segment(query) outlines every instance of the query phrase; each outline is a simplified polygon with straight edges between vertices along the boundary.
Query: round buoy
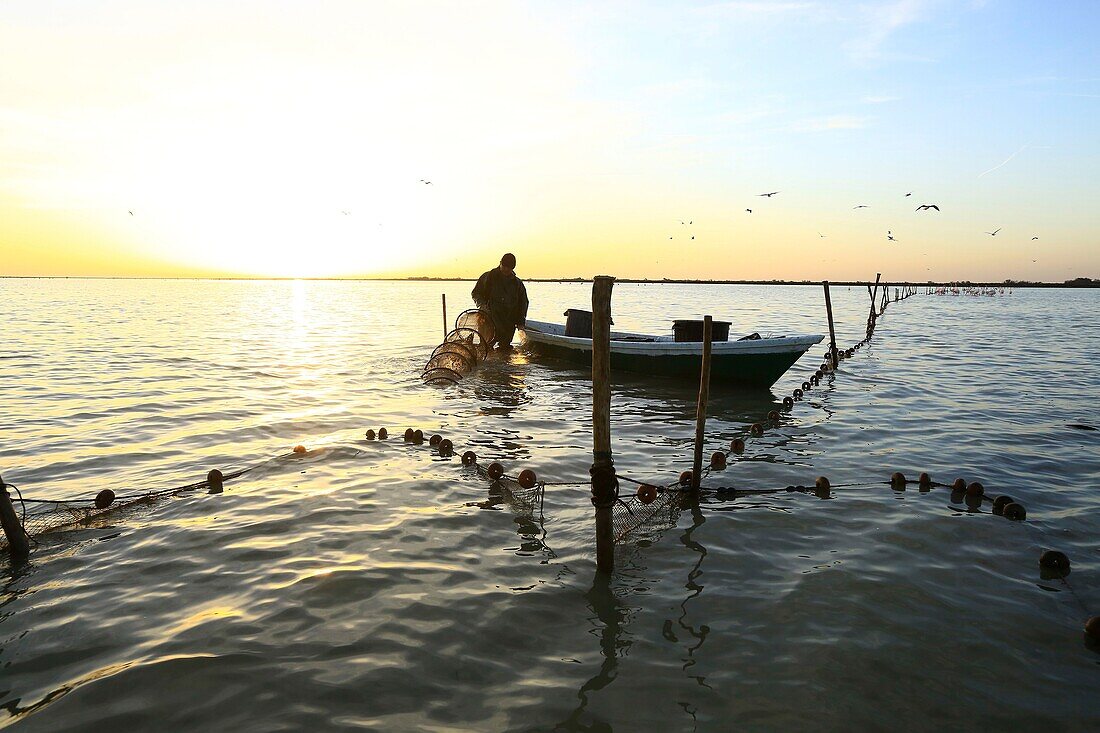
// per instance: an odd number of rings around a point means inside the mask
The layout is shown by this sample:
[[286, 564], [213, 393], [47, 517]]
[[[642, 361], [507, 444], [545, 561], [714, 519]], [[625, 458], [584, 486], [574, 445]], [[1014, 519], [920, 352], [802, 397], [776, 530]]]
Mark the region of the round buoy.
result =
[[973, 496], [980, 497], [984, 495], [984, 488], [982, 484], [978, 482], [972, 482], [966, 486], [966, 492], [968, 496]]
[[637, 497], [642, 504], [650, 504], [658, 497], [658, 490], [654, 485], [644, 484], [639, 486], [636, 493]]
[[1087, 620], [1084, 629], [1086, 634], [1093, 642], [1100, 642], [1100, 616], [1094, 616]]
[[828, 496], [831, 488], [831, 484], [828, 478], [824, 476], [819, 476], [815, 481], [816, 493], [820, 496]]
[[793, 405], [794, 401], [793, 398], [788, 396], [784, 398], [783, 403], [784, 407], [790, 409]]
[[453, 454], [453, 443], [448, 439], [441, 439], [438, 444], [438, 451], [441, 456], [449, 456]]
[[472, 451], [467, 451], [462, 454], [461, 460], [463, 464], [468, 466], [473, 465], [477, 463], [477, 458], [476, 454]]
[[794, 399], [800, 400], [803, 396], [804, 392], [801, 388], [797, 388], [792, 392]]
[[384, 427], [379, 429], [377, 434], [378, 438], [383, 440], [388, 438], [388, 430]]
[[113, 502], [115, 498], [115, 493], [109, 489], [104, 489], [97, 494], [95, 498], [95, 507], [98, 509], [104, 509], [110, 506]]
[[433, 434], [429, 439], [429, 443], [431, 446], [435, 446], [440, 443], [443, 439], [441, 435], [437, 434]]
[[820, 379], [816, 374], [811, 376], [809, 380], [811, 385], [815, 386], [820, 384]]
[[722, 469], [726, 467], [726, 454], [720, 451], [717, 451], [712, 454], [710, 465], [716, 469]]
[[1019, 521], [1026, 519], [1026, 511], [1023, 505], [1013, 502], [1006, 505], [1003, 510], [1003, 516], [1011, 520]]
[[1065, 553], [1054, 550], [1047, 550], [1042, 553], [1038, 562], [1042, 568], [1066, 574], [1070, 571], [1070, 561], [1068, 557]]
[[966, 490], [967, 485], [966, 480], [960, 477], [955, 480], [952, 485], [952, 492], [962, 492]]
[[537, 484], [537, 477], [534, 471], [529, 469], [525, 469], [518, 475], [517, 480], [520, 486], [525, 489], [531, 489]]
[[931, 478], [929, 474], [925, 472], [922, 472], [919, 477], [918, 483], [920, 488], [924, 489], [928, 489], [932, 487], [933, 483]]
[[813, 376], [814, 377], [818, 379], [822, 377], [824, 373], [822, 369], [817, 369], [819, 370], [816, 370]]
[[780, 414], [777, 410], [773, 410], [768, 412], [768, 419], [773, 422], [778, 422], [780, 418]]
[[1003, 515], [1004, 507], [1011, 503], [1015, 503], [1015, 500], [1011, 496], [1004, 495], [996, 497], [993, 503], [993, 513], [999, 515]]
[[420, 429], [415, 429], [413, 436], [413, 441], [417, 443], [422, 443], [424, 439], [424, 432]]
[[374, 440], [375, 438], [375, 431], [372, 429], [368, 429], [365, 434], [366, 439], [369, 440]]
[[489, 477], [494, 480], [500, 479], [504, 474], [504, 468], [499, 462], [493, 462], [488, 466], [487, 471]]
[[302, 445], [297, 445], [293, 447], [293, 452], [297, 454], [305, 454], [308, 450]]
[[810, 391], [810, 390], [812, 386], [807, 380], [807, 382], [803, 382], [802, 385], [801, 389], [805, 392]]
[[905, 489], [907, 481], [903, 473], [899, 472], [896, 472], [892, 474], [890, 481], [892, 487], [896, 489]]
[[731, 450], [736, 453], [739, 454], [743, 453], [745, 448], [745, 443], [743, 439], [740, 438], [736, 438], [731, 441], [730, 446]]
[[750, 428], [750, 433], [755, 436], [760, 436], [764, 433], [763, 426], [758, 423], [754, 423]]
[[414, 439], [415, 431], [411, 428], [407, 428], [404, 433], [404, 440], [407, 442], [412, 442]]
[[693, 476], [692, 471], [688, 470], [684, 470], [680, 475], [679, 480], [679, 484], [683, 486], [691, 486]]

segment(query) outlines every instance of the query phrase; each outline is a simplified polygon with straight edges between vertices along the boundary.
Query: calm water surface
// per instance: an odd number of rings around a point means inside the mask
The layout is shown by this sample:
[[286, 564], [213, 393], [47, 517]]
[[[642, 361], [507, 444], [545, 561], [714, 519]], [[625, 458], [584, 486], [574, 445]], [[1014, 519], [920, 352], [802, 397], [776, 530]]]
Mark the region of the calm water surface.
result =
[[[1070, 428], [1071, 422], [1100, 426], [1100, 292], [1026, 289], [1005, 297], [915, 297], [888, 308], [872, 342], [710, 483], [764, 488], [809, 483], [823, 473], [835, 483], [885, 481], [894, 470], [978, 481], [1027, 505], [1029, 521], [1018, 524], [954, 503], [943, 490], [838, 489], [828, 501], [794, 492], [723, 502], [708, 494], [657, 539], [618, 548], [619, 569], [608, 583], [594, 582], [592, 510], [586, 486], [548, 486], [541, 516], [505, 504], [480, 510], [490, 487], [458, 462], [396, 440], [367, 443], [366, 428], [438, 432], [515, 472], [529, 466], [546, 482], [583, 481], [590, 463], [590, 381], [582, 370], [531, 361], [522, 352], [489, 361], [453, 389], [422, 387], [418, 371], [442, 336], [441, 291], [456, 315], [473, 283], [4, 280], [0, 375], [3, 421], [0, 473], [31, 497], [91, 496], [105, 487], [126, 494], [200, 481], [208, 471], [264, 464], [217, 495], [193, 494], [114, 514], [103, 526], [41, 536], [28, 564], [0, 564], [0, 723], [32, 731], [172, 730], [661, 731], [726, 730], [1100, 730], [1100, 656], [1083, 643], [1082, 624], [1100, 611], [1100, 433]], [[732, 332], [827, 332], [818, 288], [618, 284], [612, 302], [618, 328], [666, 333], [673, 319], [710, 314], [733, 323]], [[612, 427], [617, 467], [628, 476], [666, 483], [690, 465], [696, 386], [617, 376]], [[718, 450], [773, 408], [812, 371], [822, 349], [818, 346], [769, 393], [712, 388], [707, 450]], [[590, 304], [590, 284], [530, 284], [533, 319], [560, 320], [564, 309]], [[833, 296], [841, 344], [859, 341], [868, 305], [865, 291], [836, 287]], [[1040, 579], [1037, 557], [1046, 548], [1063, 549], [1074, 562], [1068, 582]], [[301, 458], [275, 458], [299, 442], [315, 450]]]

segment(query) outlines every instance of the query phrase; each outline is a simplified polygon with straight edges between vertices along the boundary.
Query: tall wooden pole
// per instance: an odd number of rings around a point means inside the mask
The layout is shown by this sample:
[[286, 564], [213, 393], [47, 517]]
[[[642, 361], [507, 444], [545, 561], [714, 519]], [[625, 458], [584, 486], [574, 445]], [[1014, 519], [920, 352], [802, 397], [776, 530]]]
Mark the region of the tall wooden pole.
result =
[[595, 508], [596, 546], [597, 571], [611, 573], [614, 568], [614, 540], [612, 511], [616, 497], [616, 483], [611, 448], [610, 409], [611, 402], [610, 363], [611, 296], [615, 278], [607, 276], [594, 277], [592, 296], [592, 360], [593, 432], [592, 501]]
[[446, 302], [446, 296], [444, 292], [442, 295], [442, 306], [443, 328], [443, 337], [445, 341], [449, 330], [448, 327], [447, 311]]
[[823, 281], [824, 296], [826, 306], [830, 338], [830, 358], [831, 366], [835, 369], [838, 365], [838, 354], [836, 341], [833, 314], [832, 310], [829, 285], [829, 281]]
[[877, 292], [881, 273], [877, 273], [874, 288], [868, 287], [870, 298], [870, 311], [868, 321], [867, 334], [869, 338], [874, 329], [877, 317], [876, 311], [877, 305]]
[[709, 390], [713, 329], [712, 318], [709, 314], [704, 317], [703, 334], [703, 345], [700, 382], [697, 405], [696, 425], [692, 479], [692, 490], [699, 490], [702, 465], [704, 433]]
[[7, 538], [10, 554], [13, 559], [23, 559], [29, 555], [29, 540], [15, 511], [5, 485], [0, 478], [0, 524]]

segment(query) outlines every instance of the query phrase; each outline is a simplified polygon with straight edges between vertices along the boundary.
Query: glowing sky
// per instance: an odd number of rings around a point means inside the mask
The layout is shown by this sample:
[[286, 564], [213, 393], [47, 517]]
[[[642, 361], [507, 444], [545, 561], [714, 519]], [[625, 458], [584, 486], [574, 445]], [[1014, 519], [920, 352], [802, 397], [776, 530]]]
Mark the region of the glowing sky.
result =
[[[443, 2], [15, 2], [0, 4], [0, 275], [475, 276], [513, 250], [522, 276], [848, 279], [887, 273], [890, 280], [1100, 277], [1100, 54], [1092, 33], [1100, 26], [1100, 2], [885, 2], [537, 3]], [[921, 203], [937, 203], [942, 211], [914, 212]]]

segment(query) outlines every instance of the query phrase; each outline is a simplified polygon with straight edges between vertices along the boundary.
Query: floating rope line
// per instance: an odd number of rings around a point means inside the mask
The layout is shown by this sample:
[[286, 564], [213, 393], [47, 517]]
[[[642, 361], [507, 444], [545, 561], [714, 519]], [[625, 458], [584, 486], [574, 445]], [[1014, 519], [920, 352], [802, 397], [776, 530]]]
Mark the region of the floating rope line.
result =
[[[210, 471], [206, 480], [166, 489], [119, 496], [112, 489], [105, 489], [90, 498], [41, 499], [24, 497], [16, 485], [7, 483], [8, 487], [15, 489], [19, 495], [17, 500], [22, 506], [21, 524], [24, 532], [32, 541], [37, 542], [36, 537], [45, 533], [85, 526], [100, 518], [143, 503], [149, 503], [161, 498], [206, 489], [211, 493], [221, 493], [224, 482], [236, 478], [256, 468], [255, 466], [226, 474], [216, 469]], [[0, 535], [0, 548], [7, 547], [6, 537]], [[27, 504], [33, 505], [28, 512]]]

